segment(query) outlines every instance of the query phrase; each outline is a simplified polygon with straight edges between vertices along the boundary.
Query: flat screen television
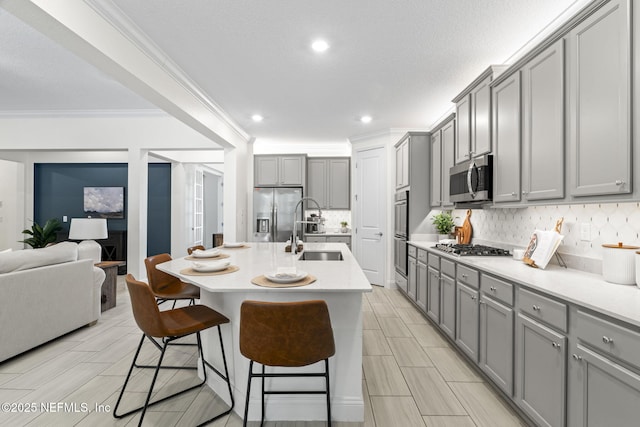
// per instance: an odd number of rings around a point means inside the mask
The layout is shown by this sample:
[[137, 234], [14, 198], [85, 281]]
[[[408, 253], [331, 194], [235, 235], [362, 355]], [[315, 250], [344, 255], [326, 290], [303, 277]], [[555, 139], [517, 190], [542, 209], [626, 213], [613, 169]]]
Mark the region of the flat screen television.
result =
[[84, 187], [84, 212], [86, 216], [101, 218], [124, 218], [124, 187]]

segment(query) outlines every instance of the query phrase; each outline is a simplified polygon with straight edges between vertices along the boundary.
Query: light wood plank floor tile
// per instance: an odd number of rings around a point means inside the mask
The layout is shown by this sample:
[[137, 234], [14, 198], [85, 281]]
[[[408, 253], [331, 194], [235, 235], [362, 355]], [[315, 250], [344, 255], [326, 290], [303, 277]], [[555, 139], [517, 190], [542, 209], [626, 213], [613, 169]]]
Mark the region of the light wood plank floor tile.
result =
[[378, 286], [372, 286], [372, 292], [364, 294], [370, 303], [390, 303], [390, 302], [386, 294], [385, 288]]
[[440, 373], [447, 382], [451, 381], [470, 382], [482, 382], [482, 380], [470, 366], [462, 358], [455, 350], [448, 348], [425, 347], [425, 350], [431, 360]]
[[399, 366], [424, 367], [431, 367], [434, 365], [422, 347], [418, 343], [416, 339], [412, 337], [410, 338], [398, 337], [396, 338], [388, 338], [387, 340], [392, 352], [396, 359]]
[[75, 342], [67, 342], [56, 340], [13, 358], [0, 364], [0, 373], [7, 374], [13, 373], [22, 374], [27, 372], [51, 360], [64, 353], [69, 351], [79, 343]]
[[420, 345], [424, 347], [448, 347], [449, 345], [447, 341], [434, 329], [434, 327], [429, 324], [407, 324], [407, 326]]
[[376, 427], [372, 410], [371, 404], [370, 397], [368, 393], [368, 388], [365, 380], [363, 380], [363, 384], [362, 389], [364, 405], [364, 420], [363, 427]]
[[461, 383], [449, 383], [449, 385], [475, 423], [479, 427], [511, 427], [524, 425], [519, 418], [485, 383]]
[[476, 427], [476, 426], [472, 419], [468, 416], [424, 416], [423, 418], [427, 427]]
[[386, 337], [413, 337], [411, 332], [400, 318], [396, 317], [379, 317], [379, 323], [383, 332]]
[[404, 375], [411, 392], [422, 415], [467, 415], [467, 413], [435, 368], [404, 367], [400, 369]]
[[402, 374], [393, 356], [363, 356], [363, 366], [369, 394], [371, 396], [409, 396], [410, 392]]
[[396, 309], [388, 302], [372, 302], [371, 305], [373, 310], [375, 314], [379, 319], [383, 317], [398, 317]]
[[415, 427], [424, 426], [424, 422], [413, 399], [410, 397], [372, 396], [371, 399], [373, 411], [377, 427]]
[[400, 318], [407, 324], [428, 324], [427, 320], [416, 308], [412, 306], [407, 308], [405, 307], [397, 307], [396, 310]]
[[364, 330], [371, 329], [381, 329], [380, 325], [373, 311], [363, 311], [363, 328]]
[[387, 297], [394, 307], [399, 308], [414, 308], [413, 304], [402, 294], [396, 289], [387, 291]]
[[34, 389], [42, 386], [57, 377], [65, 373], [71, 369], [77, 364], [86, 360], [94, 354], [91, 353], [70, 351], [59, 355], [52, 359], [47, 363], [41, 365], [14, 379], [9, 381], [2, 386], [4, 388], [29, 389]]
[[381, 330], [363, 330], [363, 355], [375, 356], [376, 355], [391, 355], [393, 354], [386, 338]]

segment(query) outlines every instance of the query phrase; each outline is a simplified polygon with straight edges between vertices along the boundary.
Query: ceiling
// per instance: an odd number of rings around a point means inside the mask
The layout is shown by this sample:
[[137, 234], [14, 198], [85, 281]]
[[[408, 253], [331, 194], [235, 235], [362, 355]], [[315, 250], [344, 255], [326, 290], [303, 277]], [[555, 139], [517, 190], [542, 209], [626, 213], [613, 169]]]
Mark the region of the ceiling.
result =
[[[451, 100], [489, 65], [504, 63], [568, 8], [575, 8], [586, 0], [339, 0], [308, 1], [298, 0], [257, 1], [248, 0], [90, 0], [97, 3], [107, 4], [145, 36], [137, 42], [149, 45], [166, 56], [169, 62], [249, 135], [263, 141], [336, 142], [389, 129], [427, 129], [452, 108]], [[0, 8], [0, 114], [7, 114], [154, 110], [156, 106], [114, 79]], [[326, 39], [331, 47], [321, 55], [311, 51], [310, 44], [317, 36]], [[259, 124], [250, 119], [256, 112], [265, 117]], [[366, 125], [358, 120], [363, 115], [371, 115], [372, 121]]]

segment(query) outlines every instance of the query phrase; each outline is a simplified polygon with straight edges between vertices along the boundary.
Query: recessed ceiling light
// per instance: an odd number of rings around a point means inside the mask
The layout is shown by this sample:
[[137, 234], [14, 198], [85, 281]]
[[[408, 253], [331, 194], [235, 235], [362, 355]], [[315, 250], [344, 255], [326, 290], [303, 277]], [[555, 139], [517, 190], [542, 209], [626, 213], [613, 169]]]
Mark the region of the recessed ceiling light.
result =
[[372, 121], [372, 117], [367, 115], [360, 117], [360, 121], [363, 123], [370, 123]]
[[329, 47], [329, 45], [325, 40], [319, 39], [315, 41], [314, 41], [311, 46], [314, 51], [318, 52], [322, 52], [326, 51]]
[[255, 114], [252, 116], [252, 120], [255, 122], [261, 122], [263, 120], [263, 116], [258, 114]]

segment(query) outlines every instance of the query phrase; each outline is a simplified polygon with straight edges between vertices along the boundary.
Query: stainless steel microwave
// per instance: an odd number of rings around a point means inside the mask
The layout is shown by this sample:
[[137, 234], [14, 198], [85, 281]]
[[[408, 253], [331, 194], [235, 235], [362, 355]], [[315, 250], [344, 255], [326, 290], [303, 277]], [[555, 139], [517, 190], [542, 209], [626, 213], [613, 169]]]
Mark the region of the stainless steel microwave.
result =
[[492, 199], [492, 178], [493, 174], [492, 167], [492, 155], [484, 155], [456, 165], [450, 168], [450, 198], [451, 202], [460, 203], [479, 203], [490, 202]]

